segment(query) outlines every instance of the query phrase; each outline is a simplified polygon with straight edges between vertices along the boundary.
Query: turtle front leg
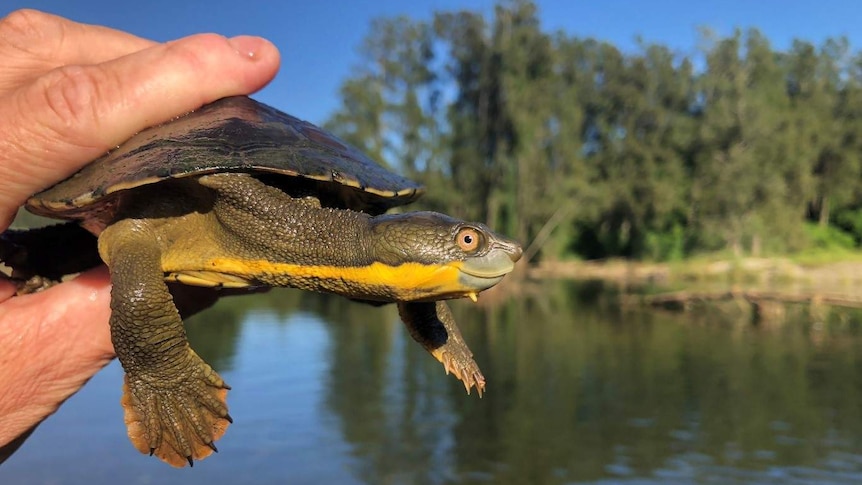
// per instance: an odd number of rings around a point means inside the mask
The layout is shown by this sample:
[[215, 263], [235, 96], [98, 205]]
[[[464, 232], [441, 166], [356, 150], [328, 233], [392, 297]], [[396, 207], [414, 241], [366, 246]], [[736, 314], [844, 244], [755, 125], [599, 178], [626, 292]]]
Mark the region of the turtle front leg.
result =
[[421, 344], [432, 356], [442, 363], [447, 373], [453, 373], [464, 385], [468, 394], [474, 385], [480, 397], [485, 389], [485, 379], [473, 357], [472, 353], [465, 342], [448, 306], [443, 300], [434, 302], [398, 302], [399, 313], [414, 340]]
[[130, 219], [121, 221], [107, 228], [99, 238], [99, 252], [110, 267], [112, 282], [110, 325], [113, 345], [126, 374], [122, 403], [130, 439], [139, 452], [153, 454], [173, 466], [181, 467], [204, 458], [217, 450], [213, 442], [222, 436], [231, 420], [225, 400], [228, 387], [216, 372], [190, 348], [180, 316], [165, 283], [161, 263], [161, 251], [148, 222]]

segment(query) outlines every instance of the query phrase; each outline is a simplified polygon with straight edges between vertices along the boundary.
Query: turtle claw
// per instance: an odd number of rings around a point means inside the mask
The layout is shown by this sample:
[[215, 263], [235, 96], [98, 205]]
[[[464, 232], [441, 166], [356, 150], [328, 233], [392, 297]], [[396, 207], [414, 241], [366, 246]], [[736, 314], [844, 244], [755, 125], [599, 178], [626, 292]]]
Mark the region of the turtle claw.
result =
[[484, 392], [486, 385], [485, 379], [478, 365], [472, 357], [472, 354], [466, 346], [454, 346], [450, 345], [436, 349], [431, 352], [434, 357], [443, 364], [444, 369], [447, 375], [451, 373], [462, 382], [468, 395], [470, 394], [473, 387], [475, 386], [480, 399]]
[[140, 451], [159, 458], [174, 467], [194, 466], [194, 461], [203, 459], [217, 451], [214, 441], [221, 437], [230, 423], [225, 402], [227, 391], [218, 375], [201, 361], [205, 368], [201, 368], [202, 372], [195, 372], [173, 385], [152, 385], [153, 380], [141, 377], [133, 379], [126, 375], [122, 401], [129, 437], [135, 447]]
[[485, 379], [473, 357], [473, 353], [466, 344], [447, 304], [442, 301], [435, 302], [399, 302], [399, 314], [409, 330], [412, 337], [418, 342], [436, 359], [442, 364], [447, 375], [451, 373], [464, 383], [468, 396], [475, 385], [480, 398], [485, 390]]

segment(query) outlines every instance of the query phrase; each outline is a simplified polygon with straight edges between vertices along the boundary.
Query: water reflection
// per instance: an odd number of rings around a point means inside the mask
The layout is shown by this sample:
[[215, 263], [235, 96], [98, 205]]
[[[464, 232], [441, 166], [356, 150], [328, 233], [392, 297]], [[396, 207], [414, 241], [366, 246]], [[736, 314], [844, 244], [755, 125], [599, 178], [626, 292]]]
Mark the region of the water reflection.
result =
[[[561, 283], [528, 290], [529, 295], [490, 309], [456, 301], [453, 311], [489, 382], [486, 397], [466, 396], [462, 386], [408, 336], [393, 307], [378, 308], [289, 290], [227, 300], [187, 323], [195, 348], [217, 367], [235, 388], [229, 399], [236, 422], [220, 445], [222, 453], [190, 470], [176, 471], [138, 455], [125, 441], [119, 409], [119, 372], [112, 366], [107, 377], [100, 376], [38, 430], [21, 451], [0, 468], [0, 483], [236, 483], [402, 483], [435, 484], [443, 483], [558, 484], [580, 482], [605, 483], [854, 483], [862, 479], [862, 336], [862, 313], [832, 312], [814, 318], [808, 310], [788, 311], [794, 320], [784, 325], [752, 326], [746, 312], [727, 308], [682, 315], [636, 311], [621, 307], [607, 287]], [[71, 434], [85, 433], [89, 439], [75, 447], [57, 446]], [[109, 453], [112, 458], [84, 468], [100, 453]]]

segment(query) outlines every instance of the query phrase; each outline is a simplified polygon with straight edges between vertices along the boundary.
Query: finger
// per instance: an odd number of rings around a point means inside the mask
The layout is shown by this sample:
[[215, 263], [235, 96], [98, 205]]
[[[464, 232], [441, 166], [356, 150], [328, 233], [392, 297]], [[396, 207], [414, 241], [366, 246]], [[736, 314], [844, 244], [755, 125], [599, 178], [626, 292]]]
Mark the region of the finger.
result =
[[279, 59], [277, 49], [265, 39], [245, 36], [229, 39], [212, 34], [201, 34], [165, 44], [160, 44], [124, 57], [98, 65], [61, 67], [46, 74], [33, 83], [16, 91], [0, 102], [0, 230], [7, 227], [14, 210], [30, 195], [72, 174], [82, 166], [146, 127], [162, 122], [222, 97], [254, 92], [270, 81], [278, 69]]
[[120, 57], [153, 46], [155, 42], [123, 32], [105, 27], [82, 24], [57, 16], [30, 9], [21, 9], [13, 12], [0, 20], [0, 57], [3, 61], [3, 68], [0, 72], [0, 95], [56, 67], [72, 64], [96, 64]]
[[5, 300], [9, 299], [14, 295], [16, 290], [15, 285], [12, 281], [5, 279], [4, 275], [0, 274], [0, 305]]
[[94, 374], [114, 357], [108, 324], [110, 287], [107, 269], [103, 267], [85, 273], [73, 280], [35, 294], [12, 298], [0, 304], [0, 371], [0, 447], [55, 411], [62, 402], [76, 391]]

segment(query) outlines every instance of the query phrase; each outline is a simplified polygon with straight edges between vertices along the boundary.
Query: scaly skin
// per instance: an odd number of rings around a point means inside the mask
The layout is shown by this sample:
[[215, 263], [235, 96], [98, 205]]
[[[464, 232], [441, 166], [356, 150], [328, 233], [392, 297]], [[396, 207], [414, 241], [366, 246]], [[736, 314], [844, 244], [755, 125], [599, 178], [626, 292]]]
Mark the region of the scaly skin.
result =
[[448, 304], [443, 301], [434, 302], [402, 302], [398, 303], [399, 314], [406, 325], [412, 337], [443, 365], [447, 373], [452, 373], [463, 383], [468, 394], [474, 385], [480, 398], [485, 390], [485, 379], [473, 357], [472, 353], [465, 342], [450, 310]]
[[[293, 197], [248, 175], [221, 174], [167, 182], [135, 190], [135, 196], [117, 202], [118, 211], [99, 237], [99, 253], [110, 269], [113, 284], [111, 330], [115, 350], [127, 374], [123, 401], [130, 438], [139, 451], [154, 454], [175, 467], [207, 457], [230, 422], [225, 397], [229, 386], [189, 347], [179, 314], [166, 286], [165, 279], [198, 285], [236, 287], [252, 285], [287, 286], [380, 302], [400, 302], [399, 310], [412, 336], [470, 389], [484, 390], [484, 380], [446, 304], [435, 300], [472, 295], [496, 283], [520, 256], [520, 247], [479, 225], [471, 225], [473, 237], [483, 240], [483, 250], [475, 254], [460, 247], [457, 235], [465, 223], [440, 214], [429, 213], [371, 216], [360, 212], [325, 207], [307, 197]], [[471, 276], [465, 277], [460, 270], [472, 261]], [[493, 269], [501, 263], [499, 278]], [[491, 253], [497, 258], [481, 259]]]
[[230, 420], [224, 396], [229, 388], [212, 368], [190, 348], [180, 316], [165, 283], [160, 261], [161, 255], [152, 226], [146, 221], [125, 219], [107, 228], [100, 239], [100, 250], [110, 268], [113, 285], [111, 297], [112, 312], [110, 321], [112, 341], [116, 352], [126, 372], [123, 401], [129, 437], [139, 451], [157, 456], [169, 464], [179, 467], [204, 458], [216, 450], [213, 442], [222, 436]]
[[[498, 283], [520, 256], [521, 248], [483, 226], [428, 212], [376, 216], [389, 208], [412, 202], [423, 188], [383, 169], [357, 151], [322, 130], [243, 96], [218, 100], [172, 122], [150, 128], [82, 169], [78, 174], [28, 200], [28, 210], [45, 216], [75, 220], [98, 238], [98, 255], [108, 264], [113, 282], [111, 332], [115, 350], [126, 372], [123, 401], [130, 438], [138, 449], [155, 455], [177, 467], [209, 455], [230, 421], [225, 402], [228, 385], [191, 349], [166, 281], [215, 287], [288, 286], [376, 302], [396, 302], [412, 336], [470, 388], [484, 389], [484, 380], [445, 303], [436, 300], [471, 296]], [[90, 239], [82, 230], [62, 228], [0, 235], [0, 257], [19, 279], [28, 279], [24, 291], [35, 291], [47, 280], [96, 264]]]

